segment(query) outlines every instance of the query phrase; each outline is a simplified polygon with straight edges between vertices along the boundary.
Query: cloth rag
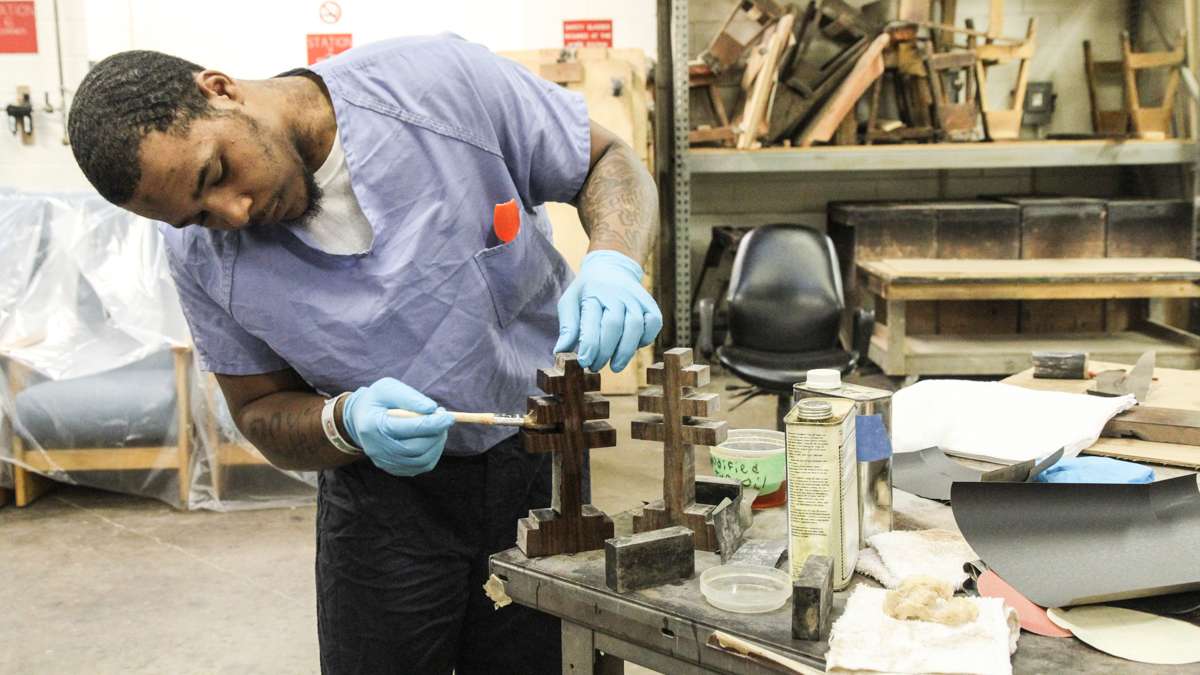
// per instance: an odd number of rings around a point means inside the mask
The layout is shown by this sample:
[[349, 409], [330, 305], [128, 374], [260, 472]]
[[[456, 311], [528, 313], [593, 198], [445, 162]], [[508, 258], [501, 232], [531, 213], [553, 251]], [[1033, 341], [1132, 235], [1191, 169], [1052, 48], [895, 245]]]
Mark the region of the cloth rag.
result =
[[1140, 484], [1153, 482], [1155, 475], [1153, 469], [1131, 462], [1105, 457], [1075, 457], [1061, 460], [1043, 471], [1034, 478], [1035, 482], [1054, 483], [1077, 483]]
[[948, 582], [957, 590], [961, 590], [968, 576], [963, 565], [979, 557], [959, 534], [948, 530], [932, 529], [920, 531], [895, 531], [876, 534], [867, 539], [869, 547], [859, 552], [855, 570], [873, 578], [888, 588], [897, 588], [903, 579], [911, 576], [924, 575]]
[[1102, 397], [1051, 391], [1038, 391], [1001, 383], [954, 380], [927, 380], [900, 390], [893, 397], [893, 446], [896, 453], [912, 452], [935, 446], [947, 453], [973, 459], [1008, 464], [1044, 457], [1060, 448], [1064, 448], [1064, 457], [1073, 457], [1096, 442], [1104, 426], [1112, 417], [1136, 404], [1134, 396]]
[[975, 621], [956, 626], [917, 620], [898, 620], [887, 616], [883, 608], [887, 590], [859, 586], [848, 599], [845, 611], [833, 626], [826, 659], [827, 672], [861, 671], [897, 673], [961, 673], [975, 675], [1008, 675], [1012, 673], [1011, 654], [1015, 652], [1020, 631], [1018, 615], [998, 598], [969, 598], [980, 610]]

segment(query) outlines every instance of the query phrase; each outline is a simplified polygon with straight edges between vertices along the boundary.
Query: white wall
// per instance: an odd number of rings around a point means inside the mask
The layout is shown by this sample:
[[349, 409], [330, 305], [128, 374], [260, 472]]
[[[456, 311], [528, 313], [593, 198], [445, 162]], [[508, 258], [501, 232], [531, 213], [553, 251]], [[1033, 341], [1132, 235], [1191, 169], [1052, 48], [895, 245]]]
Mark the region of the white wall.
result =
[[[332, 25], [321, 22], [318, 11], [320, 0], [209, 0], [200, 3], [171, 0], [59, 0], [63, 29], [67, 88], [72, 91], [86, 72], [87, 63], [125, 49], [152, 49], [167, 52], [245, 78], [263, 78], [306, 63], [306, 33], [352, 33], [356, 45], [396, 36], [451, 31], [498, 51], [562, 46], [562, 20], [612, 18], [614, 25], [614, 48], [641, 48], [653, 55], [655, 48], [655, 3], [650, 0], [461, 0], [451, 3], [375, 0], [340, 0], [342, 19]], [[0, 187], [49, 190], [87, 188], [87, 184], [75, 165], [69, 148], [62, 146], [61, 116], [38, 113], [35, 118], [37, 145], [29, 148], [7, 134], [0, 134]], [[57, 65], [54, 50], [53, 0], [37, 0], [39, 55], [0, 55], [0, 101], [14, 97], [17, 84], [29, 84], [40, 103], [43, 91], [51, 91], [51, 101], [58, 105]]]
[[[64, 133], [61, 112], [47, 113], [43, 111], [44, 95], [49, 92], [51, 104], [57, 108], [61, 105], [59, 92], [53, 0], [36, 0], [35, 5], [38, 48], [38, 54], [0, 54], [0, 108], [16, 100], [16, 86], [25, 85], [31, 87], [34, 106], [34, 146], [23, 145], [18, 137], [8, 133], [7, 116], [0, 132], [0, 187], [14, 187], [22, 189], [70, 189], [87, 187], [87, 183], [73, 161], [69, 148], [61, 144]], [[59, 0], [59, 13], [62, 32], [64, 73], [68, 87], [73, 87], [83, 76], [87, 68], [85, 0]]]

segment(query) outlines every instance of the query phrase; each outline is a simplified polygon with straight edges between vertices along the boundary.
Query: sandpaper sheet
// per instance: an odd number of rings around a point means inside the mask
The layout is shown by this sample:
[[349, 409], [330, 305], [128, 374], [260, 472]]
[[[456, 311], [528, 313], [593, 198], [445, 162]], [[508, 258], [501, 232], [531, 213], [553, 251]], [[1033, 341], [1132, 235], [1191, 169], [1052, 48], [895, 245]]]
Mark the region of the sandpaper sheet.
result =
[[1032, 602], [1045, 607], [1061, 607], [1200, 590], [1200, 477], [1190, 475], [1148, 484], [1096, 484], [957, 482], [952, 487], [952, 509], [957, 525], [969, 544], [986, 564]]
[[893, 487], [925, 498], [948, 502], [951, 497], [951, 484], [957, 481], [1009, 481], [1022, 482], [1031, 480], [1047, 468], [1058, 462], [1064, 456], [1061, 449], [1040, 460], [1029, 460], [987, 471], [970, 468], [948, 457], [940, 448], [933, 447], [915, 452], [895, 454], [893, 458]]
[[1077, 638], [1099, 650], [1132, 661], [1165, 665], [1180, 665], [1200, 662], [1200, 627], [1185, 622], [1121, 608], [1105, 606], [1089, 606], [1072, 609], [1050, 609], [1047, 614], [1051, 621], [1074, 634]]

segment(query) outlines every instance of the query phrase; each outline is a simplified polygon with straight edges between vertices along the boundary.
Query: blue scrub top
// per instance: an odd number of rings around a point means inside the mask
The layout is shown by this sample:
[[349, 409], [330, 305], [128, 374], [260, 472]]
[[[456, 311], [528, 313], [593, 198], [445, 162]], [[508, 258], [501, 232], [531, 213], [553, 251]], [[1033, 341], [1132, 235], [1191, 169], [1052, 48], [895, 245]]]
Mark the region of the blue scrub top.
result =
[[[161, 226], [173, 275], [203, 369], [227, 375], [259, 374], [291, 367], [315, 389], [327, 396], [365, 386], [387, 375], [405, 382], [451, 410], [523, 412], [535, 386], [535, 369], [551, 366], [558, 329], [556, 304], [572, 275], [553, 245], [543, 202], [573, 200], [587, 177], [590, 146], [589, 117], [582, 97], [535, 76], [519, 65], [452, 35], [389, 40], [354, 49], [312, 67], [329, 89], [354, 192], [375, 233], [372, 249], [361, 255], [331, 255], [316, 249], [285, 224], [229, 232]], [[509, 429], [458, 424], [450, 432], [446, 455], [479, 454], [514, 432]], [[523, 206], [520, 232], [513, 242], [502, 245], [492, 231], [493, 206], [514, 198]]]

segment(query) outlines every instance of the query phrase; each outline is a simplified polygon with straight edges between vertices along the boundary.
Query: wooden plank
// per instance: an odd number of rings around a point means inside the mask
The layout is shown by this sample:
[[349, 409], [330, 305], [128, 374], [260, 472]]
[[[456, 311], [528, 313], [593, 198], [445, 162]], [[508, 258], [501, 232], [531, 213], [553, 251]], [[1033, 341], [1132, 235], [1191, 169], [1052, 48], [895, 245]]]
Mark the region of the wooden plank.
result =
[[23, 461], [32, 469], [40, 472], [65, 471], [109, 471], [163, 469], [178, 469], [180, 460], [176, 445], [163, 447], [133, 448], [91, 448], [26, 452]]
[[[877, 292], [887, 300], [977, 300], [998, 299], [1049, 300], [1141, 298], [1177, 298], [1200, 297], [1200, 287], [1189, 281], [1133, 282], [1128, 283], [1075, 281], [1071, 282], [1039, 283], [1031, 280], [1004, 283], [968, 282], [894, 285], [880, 287]], [[1101, 324], [1096, 330], [1105, 328]], [[1079, 310], [1058, 310], [1063, 311], [1083, 311]]]
[[1147, 441], [1178, 444], [1192, 446], [1200, 446], [1200, 411], [1175, 408], [1166, 408], [1141, 405], [1116, 416], [1107, 423], [1102, 432], [1104, 436], [1123, 438], [1128, 437]]
[[[1123, 361], [1131, 363], [1146, 350], [1156, 350], [1158, 363], [1171, 368], [1200, 368], [1200, 350], [1134, 331], [1116, 333], [1044, 334], [1027, 334], [984, 336], [909, 336], [905, 342], [904, 373], [895, 373], [885, 368], [886, 374], [957, 375], [990, 375], [1015, 373], [1031, 367], [1031, 352], [1036, 351], [1084, 351], [1099, 361]], [[882, 364], [893, 358], [884, 332], [873, 336], [870, 351], [872, 360]]]
[[859, 263], [859, 267], [868, 273], [892, 283], [961, 282], [997, 282], [1018, 280], [1024, 283], [1032, 283], [1073, 281], [1089, 283], [1102, 282], [1183, 281], [1200, 281], [1200, 261], [1183, 258], [1102, 258], [1015, 260], [948, 260], [911, 258], [902, 260], [890, 259]]

